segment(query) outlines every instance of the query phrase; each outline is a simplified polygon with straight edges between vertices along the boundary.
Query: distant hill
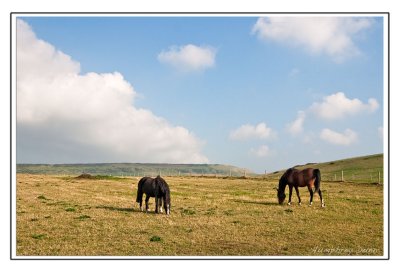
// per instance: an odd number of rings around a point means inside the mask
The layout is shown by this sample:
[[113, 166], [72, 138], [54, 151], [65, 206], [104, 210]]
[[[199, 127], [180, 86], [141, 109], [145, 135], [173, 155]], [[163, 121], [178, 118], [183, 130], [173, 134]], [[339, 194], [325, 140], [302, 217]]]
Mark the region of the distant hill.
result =
[[[286, 169], [284, 169], [265, 175], [257, 175], [248, 169], [238, 167], [229, 165], [215, 164], [160, 164], [138, 163], [101, 163], [99, 164], [17, 164], [17, 173], [43, 174], [64, 175], [79, 175], [83, 173], [94, 175], [131, 176], [155, 176], [159, 174], [163, 176], [225, 176], [239, 177], [248, 176], [272, 179], [279, 179]], [[358, 157], [322, 163], [308, 163], [304, 165], [289, 166], [286, 168], [293, 167], [300, 169], [308, 167], [319, 168], [321, 171], [323, 181], [342, 181], [342, 170], [343, 172], [343, 181], [383, 183], [383, 153], [374, 155]]]
[[78, 175], [84, 173], [95, 175], [131, 176], [155, 176], [159, 174], [166, 176], [208, 175], [227, 176], [236, 176], [253, 175], [254, 173], [250, 170], [229, 165], [213, 164], [162, 164], [140, 163], [101, 163], [97, 164], [17, 164], [17, 173], [43, 174], [66, 175]]
[[[357, 157], [322, 163], [308, 163], [304, 165], [290, 166], [288, 167], [294, 167], [298, 169], [303, 169], [308, 167], [320, 169], [323, 181], [342, 181], [342, 170], [343, 172], [343, 180], [346, 181], [360, 182], [383, 183], [383, 168], [384, 170], [383, 154], [376, 154], [367, 156]], [[267, 175], [268, 178], [279, 179], [286, 169], [284, 169]]]

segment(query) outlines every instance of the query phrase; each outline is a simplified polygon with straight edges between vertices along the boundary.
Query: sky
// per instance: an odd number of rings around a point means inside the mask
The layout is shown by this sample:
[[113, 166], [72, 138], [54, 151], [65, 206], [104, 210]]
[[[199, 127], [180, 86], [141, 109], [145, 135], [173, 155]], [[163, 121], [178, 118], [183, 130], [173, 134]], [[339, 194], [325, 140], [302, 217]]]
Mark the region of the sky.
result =
[[236, 16], [222, 17], [197, 16], [89, 17], [16, 17], [17, 42], [15, 50], [17, 58], [17, 163], [89, 163], [112, 162], [169, 163], [196, 163], [229, 164], [247, 168], [259, 173], [270, 172], [310, 162], [321, 162], [383, 152], [384, 75], [383, 70], [383, 17], [317, 16]]

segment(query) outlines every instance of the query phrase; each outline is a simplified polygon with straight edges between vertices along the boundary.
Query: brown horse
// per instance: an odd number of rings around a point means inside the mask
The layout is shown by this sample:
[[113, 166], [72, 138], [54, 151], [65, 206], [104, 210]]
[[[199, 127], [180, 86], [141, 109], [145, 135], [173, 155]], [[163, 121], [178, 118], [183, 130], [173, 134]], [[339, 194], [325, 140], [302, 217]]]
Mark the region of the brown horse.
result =
[[[320, 169], [307, 168], [303, 170], [298, 170], [294, 168], [290, 168], [283, 174], [279, 181], [279, 188], [277, 188], [277, 193], [279, 204], [282, 204], [286, 198], [285, 189], [287, 184], [289, 187], [289, 200], [288, 205], [291, 205], [292, 189], [295, 188], [297, 196], [299, 201], [299, 205], [301, 205], [301, 201], [299, 193], [298, 187], [303, 187], [307, 186], [310, 194], [310, 206], [312, 205], [314, 192], [318, 192], [321, 202], [321, 207], [325, 206], [320, 188], [321, 178]], [[315, 190], [312, 188], [315, 187]]]

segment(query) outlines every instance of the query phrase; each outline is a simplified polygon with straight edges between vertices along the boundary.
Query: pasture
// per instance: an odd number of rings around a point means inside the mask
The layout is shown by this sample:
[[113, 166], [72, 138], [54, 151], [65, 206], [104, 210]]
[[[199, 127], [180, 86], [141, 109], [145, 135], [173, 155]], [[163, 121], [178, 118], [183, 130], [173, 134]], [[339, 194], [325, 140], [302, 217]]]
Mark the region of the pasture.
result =
[[300, 188], [303, 205], [299, 207], [295, 194], [292, 206], [278, 205], [276, 194], [277, 179], [249, 178], [181, 177], [164, 177], [171, 188], [171, 215], [154, 214], [154, 198], [150, 200], [150, 213], [140, 212], [135, 202], [138, 179], [105, 177], [97, 179], [76, 179], [72, 176], [17, 174], [16, 213], [16, 244], [17, 256], [338, 256], [383, 256], [383, 186], [376, 184], [322, 181], [321, 187], [327, 208], [321, 208], [317, 194], [312, 207], [308, 206], [308, 193], [306, 188]]

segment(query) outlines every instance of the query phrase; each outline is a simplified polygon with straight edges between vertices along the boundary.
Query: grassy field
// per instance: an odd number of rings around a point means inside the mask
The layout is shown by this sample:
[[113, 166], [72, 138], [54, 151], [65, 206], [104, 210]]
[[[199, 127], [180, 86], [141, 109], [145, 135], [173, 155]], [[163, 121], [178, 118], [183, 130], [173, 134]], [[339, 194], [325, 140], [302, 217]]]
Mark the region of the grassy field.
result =
[[170, 217], [163, 214], [154, 214], [154, 200], [150, 202], [151, 213], [140, 212], [134, 204], [137, 186], [137, 178], [76, 179], [72, 177], [47, 175], [17, 174], [17, 210], [16, 240], [17, 256], [336, 256], [383, 255], [383, 186], [376, 184], [345, 182], [322, 182], [322, 188], [327, 208], [321, 208], [317, 196], [313, 207], [308, 206], [308, 191], [304, 188], [299, 189], [304, 203], [300, 206], [296, 204], [290, 206], [277, 204], [276, 193], [277, 179], [249, 178], [245, 179], [200, 177], [165, 177], [171, 188], [172, 207]]

